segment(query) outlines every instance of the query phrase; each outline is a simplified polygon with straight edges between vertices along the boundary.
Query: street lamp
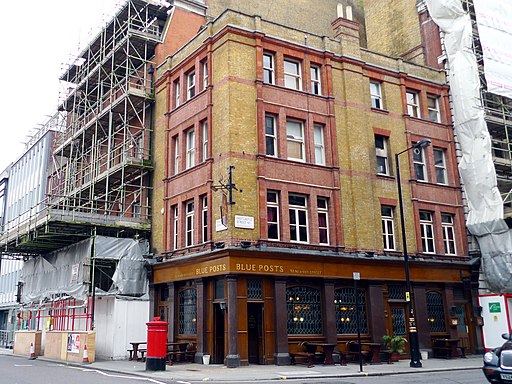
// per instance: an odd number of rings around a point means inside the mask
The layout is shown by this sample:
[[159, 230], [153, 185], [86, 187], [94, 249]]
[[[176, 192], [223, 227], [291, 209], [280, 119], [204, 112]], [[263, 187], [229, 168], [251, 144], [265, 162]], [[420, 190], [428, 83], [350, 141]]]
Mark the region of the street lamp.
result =
[[399, 155], [407, 152], [412, 149], [415, 151], [420, 151], [421, 149], [430, 145], [431, 141], [430, 139], [422, 139], [410, 147], [400, 152], [395, 154], [396, 172], [398, 191], [402, 238], [402, 242], [404, 258], [406, 285], [406, 302], [408, 307], [409, 321], [409, 332], [410, 352], [411, 356], [410, 367], [423, 367], [420, 358], [419, 346], [414, 309], [414, 301], [411, 295], [411, 287], [409, 267], [409, 259], [407, 249], [405, 224], [404, 215], [402, 191], [401, 184], [399, 160]]

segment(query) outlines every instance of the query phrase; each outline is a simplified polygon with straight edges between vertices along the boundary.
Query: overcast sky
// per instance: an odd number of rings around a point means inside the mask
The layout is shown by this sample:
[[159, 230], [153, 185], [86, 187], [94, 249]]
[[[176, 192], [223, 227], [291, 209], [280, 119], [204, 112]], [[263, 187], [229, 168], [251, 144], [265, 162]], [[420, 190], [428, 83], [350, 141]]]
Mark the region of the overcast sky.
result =
[[58, 79], [63, 72], [64, 64], [69, 61], [71, 54], [77, 54], [79, 47], [85, 47], [92, 30], [98, 31], [108, 14], [112, 15], [115, 5], [125, 0], [34, 0], [15, 1], [2, 1], [0, 13], [0, 44], [2, 51], [0, 62], [0, 72], [2, 76], [0, 91], [1, 118], [0, 133], [0, 173], [23, 153], [27, 137], [56, 111], [60, 89]]

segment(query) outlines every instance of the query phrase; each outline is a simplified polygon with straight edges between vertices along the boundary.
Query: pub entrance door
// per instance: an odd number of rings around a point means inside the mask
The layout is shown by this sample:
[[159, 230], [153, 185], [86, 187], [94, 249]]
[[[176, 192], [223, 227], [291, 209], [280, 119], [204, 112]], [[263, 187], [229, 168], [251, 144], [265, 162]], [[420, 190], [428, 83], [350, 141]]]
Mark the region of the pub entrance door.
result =
[[263, 304], [257, 303], [248, 303], [248, 359], [250, 364], [264, 364], [263, 358], [264, 354], [263, 331]]
[[220, 304], [214, 304], [214, 343], [213, 354], [211, 358], [213, 364], [224, 364], [225, 354], [225, 311], [221, 309]]
[[[402, 336], [408, 339], [408, 324], [407, 317], [408, 319], [407, 307], [405, 303], [389, 303], [389, 314], [387, 317], [386, 326], [387, 334], [393, 336]], [[409, 339], [403, 348], [405, 349], [404, 353], [409, 354]]]
[[456, 304], [454, 313], [457, 318], [458, 322], [457, 328], [459, 341], [459, 345], [466, 348], [466, 351], [471, 352], [471, 344], [469, 332], [466, 320], [466, 304]]

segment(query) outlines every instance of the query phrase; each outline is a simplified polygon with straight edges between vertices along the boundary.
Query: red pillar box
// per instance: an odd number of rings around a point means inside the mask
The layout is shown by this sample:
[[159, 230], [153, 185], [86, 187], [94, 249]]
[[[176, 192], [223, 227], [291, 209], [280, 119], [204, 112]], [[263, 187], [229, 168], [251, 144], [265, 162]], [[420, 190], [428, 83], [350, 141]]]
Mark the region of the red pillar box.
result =
[[147, 342], [146, 365], [146, 370], [155, 371], [166, 370], [167, 339], [168, 322], [160, 321], [160, 317], [155, 317], [153, 321], [147, 323]]

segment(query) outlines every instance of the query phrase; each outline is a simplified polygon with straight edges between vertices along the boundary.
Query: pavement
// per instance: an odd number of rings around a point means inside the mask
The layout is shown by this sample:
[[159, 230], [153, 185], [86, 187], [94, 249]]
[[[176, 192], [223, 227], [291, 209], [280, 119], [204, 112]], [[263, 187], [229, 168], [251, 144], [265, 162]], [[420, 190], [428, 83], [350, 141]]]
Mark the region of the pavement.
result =
[[[207, 365], [192, 363], [177, 363], [166, 367], [166, 371], [146, 371], [144, 362], [140, 362], [125, 360], [98, 360], [88, 365], [46, 359], [41, 356], [37, 359], [71, 365], [81, 366], [85, 368], [151, 378], [156, 382], [160, 380], [199, 381], [230, 381], [237, 383], [266, 380], [283, 380], [321, 378], [337, 378], [392, 375], [414, 373], [423, 373], [445, 371], [476, 369], [480, 370], [483, 364], [482, 356], [474, 355], [466, 358], [450, 359], [428, 359], [422, 361], [423, 368], [411, 368], [407, 359], [392, 364], [364, 365], [361, 373], [359, 369], [359, 364], [350, 363], [345, 366], [335, 365], [326, 366], [318, 364], [311, 368], [304, 365], [287, 366], [265, 365], [252, 365], [235, 368], [228, 368], [223, 365]], [[0, 354], [14, 355], [12, 350], [0, 348]], [[28, 356], [13, 355], [27, 360]]]

